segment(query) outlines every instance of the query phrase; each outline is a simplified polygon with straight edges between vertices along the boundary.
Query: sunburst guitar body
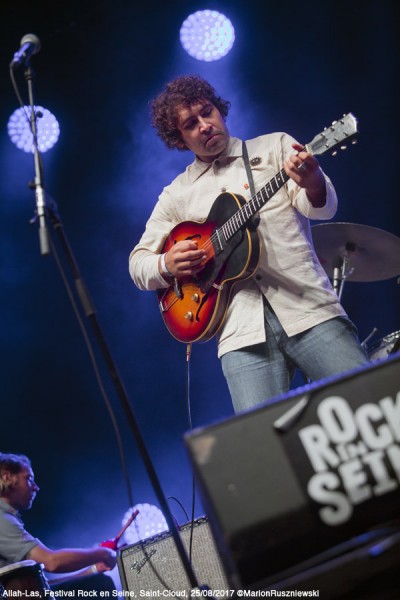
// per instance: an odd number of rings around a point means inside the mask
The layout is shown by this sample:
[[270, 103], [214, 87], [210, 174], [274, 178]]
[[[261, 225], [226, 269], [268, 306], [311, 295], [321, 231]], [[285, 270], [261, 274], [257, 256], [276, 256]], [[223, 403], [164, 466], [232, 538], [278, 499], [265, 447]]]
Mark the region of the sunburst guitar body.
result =
[[255, 227], [251, 224], [244, 228], [240, 228], [227, 240], [222, 240], [216, 232], [245, 204], [244, 198], [239, 195], [224, 193], [217, 197], [205, 222], [201, 223], [190, 221], [179, 223], [170, 233], [163, 246], [162, 252], [166, 252], [180, 240], [194, 240], [200, 248], [206, 249], [207, 262], [203, 270], [195, 277], [176, 280], [173, 286], [158, 291], [158, 298], [162, 317], [167, 328], [173, 337], [182, 342], [189, 343], [197, 341], [207, 341], [215, 335], [222, 323], [226, 312], [233, 284], [252, 275], [259, 259], [260, 245], [258, 234]]

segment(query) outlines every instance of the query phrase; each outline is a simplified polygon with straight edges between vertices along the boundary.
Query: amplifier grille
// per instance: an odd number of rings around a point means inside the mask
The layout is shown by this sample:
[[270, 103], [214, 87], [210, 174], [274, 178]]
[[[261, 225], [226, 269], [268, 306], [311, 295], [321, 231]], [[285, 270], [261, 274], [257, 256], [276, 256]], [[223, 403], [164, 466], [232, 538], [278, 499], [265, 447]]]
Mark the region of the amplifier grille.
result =
[[[171, 533], [166, 532], [122, 549], [119, 553], [118, 560], [118, 567], [123, 589], [127, 591], [140, 593], [141, 590], [154, 591], [168, 589], [175, 591], [190, 590], [190, 584], [178, 553]], [[224, 590], [229, 588], [206, 517], [202, 517], [194, 521], [193, 528], [192, 555], [192, 566], [199, 584], [208, 586], [212, 590]], [[179, 528], [182, 540], [188, 554], [189, 550], [191, 531], [191, 523], [188, 523]]]

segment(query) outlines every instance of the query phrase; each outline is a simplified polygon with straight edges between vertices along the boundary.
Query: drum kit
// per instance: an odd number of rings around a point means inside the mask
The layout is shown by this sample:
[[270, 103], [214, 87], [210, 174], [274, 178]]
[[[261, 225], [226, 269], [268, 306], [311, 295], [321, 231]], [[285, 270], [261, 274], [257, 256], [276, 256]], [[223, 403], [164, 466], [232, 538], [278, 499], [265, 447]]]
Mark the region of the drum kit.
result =
[[[320, 262], [331, 280], [340, 300], [345, 282], [376, 282], [400, 276], [400, 238], [391, 233], [378, 228], [364, 225], [338, 222], [316, 224], [312, 228], [313, 243]], [[384, 358], [400, 349], [400, 331], [396, 331], [385, 336], [366, 349], [371, 360]], [[374, 330], [363, 343], [364, 347], [377, 330]]]
[[0, 598], [20, 597], [41, 598], [46, 598], [50, 592], [50, 587], [43, 573], [43, 565], [39, 564], [32, 560], [24, 560], [0, 568]]
[[[0, 568], [0, 598], [20, 597], [41, 598], [53, 597], [52, 591], [48, 581], [43, 572], [44, 566], [32, 560], [24, 560], [19, 562], [13, 563]], [[115, 538], [104, 541], [99, 546], [111, 548], [116, 551], [120, 540], [123, 534], [139, 514], [139, 510], [135, 509], [132, 513], [124, 525]], [[75, 574], [69, 575], [51, 581], [52, 584], [57, 584], [81, 578], [80, 571]]]

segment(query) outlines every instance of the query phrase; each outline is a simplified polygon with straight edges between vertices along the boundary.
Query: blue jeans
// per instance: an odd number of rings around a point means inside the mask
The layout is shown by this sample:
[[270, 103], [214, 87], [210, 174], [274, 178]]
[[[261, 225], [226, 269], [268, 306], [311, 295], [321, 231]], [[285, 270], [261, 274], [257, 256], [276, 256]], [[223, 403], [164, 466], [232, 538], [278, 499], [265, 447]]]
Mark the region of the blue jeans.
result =
[[264, 314], [265, 318], [266, 342], [227, 353], [221, 358], [223, 372], [227, 381], [235, 413], [249, 409], [271, 398], [288, 392], [296, 369], [300, 369], [304, 377], [314, 381], [353, 369], [369, 362], [368, 357], [359, 342], [355, 326], [349, 319], [341, 317], [333, 318], [292, 337], [287, 336], [269, 304], [265, 302]]

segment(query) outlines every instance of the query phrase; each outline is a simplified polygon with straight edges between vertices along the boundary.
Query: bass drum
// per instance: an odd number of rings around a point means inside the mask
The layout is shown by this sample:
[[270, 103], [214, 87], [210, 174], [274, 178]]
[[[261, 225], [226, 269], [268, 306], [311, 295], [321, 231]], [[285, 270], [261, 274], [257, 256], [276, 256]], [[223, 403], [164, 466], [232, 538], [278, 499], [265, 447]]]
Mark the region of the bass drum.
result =
[[368, 353], [370, 360], [377, 360], [386, 358], [392, 353], [396, 352], [400, 347], [400, 331], [396, 331], [383, 337], [373, 345], [371, 347]]
[[0, 598], [20, 597], [33, 598], [45, 598], [49, 593], [44, 590], [50, 590], [47, 580], [42, 571], [43, 565], [31, 560], [25, 560], [20, 562], [14, 563], [0, 568]]

